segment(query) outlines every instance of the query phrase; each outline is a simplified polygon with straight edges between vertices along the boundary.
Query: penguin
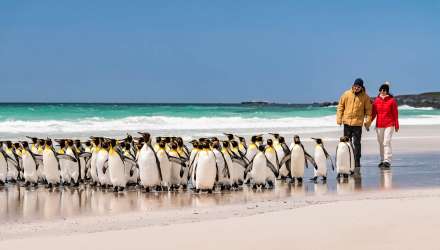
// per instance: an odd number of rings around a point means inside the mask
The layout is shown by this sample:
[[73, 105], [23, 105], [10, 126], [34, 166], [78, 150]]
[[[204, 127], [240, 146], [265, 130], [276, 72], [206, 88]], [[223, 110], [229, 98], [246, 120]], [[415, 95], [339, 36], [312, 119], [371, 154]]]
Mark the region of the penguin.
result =
[[251, 142], [247, 149], [246, 156], [246, 158], [250, 161], [252, 160], [257, 153], [258, 152], [257, 139], [257, 135], [256, 137], [255, 135], [251, 137]]
[[69, 182], [75, 186], [79, 186], [79, 182], [81, 170], [81, 163], [77, 152], [74, 146], [74, 141], [70, 139], [66, 141], [66, 145], [65, 154], [70, 156], [76, 160], [77, 161], [73, 161], [69, 160], [67, 161], [68, 167], [67, 167]]
[[[274, 141], [274, 147], [277, 153], [278, 159], [283, 159], [286, 155], [290, 155], [291, 153], [290, 149], [289, 148], [286, 144], [285, 142], [285, 138], [280, 136], [276, 141], [278, 141], [278, 143], [276, 145]], [[286, 166], [290, 166], [290, 160], [287, 161], [287, 162], [281, 165], [280, 164], [279, 173], [279, 178], [283, 180], [285, 180], [289, 175], [289, 170]]]
[[29, 149], [29, 145], [27, 141], [23, 141], [25, 142], [22, 142], [22, 151], [21, 155], [22, 155], [23, 168], [24, 174], [23, 174], [26, 186], [31, 185], [32, 185], [36, 186], [38, 182], [38, 176], [37, 172], [38, 166], [37, 162], [36, 157], [38, 157], [42, 160], [42, 156], [38, 155], [36, 155]]
[[115, 139], [111, 139], [109, 143], [108, 158], [108, 175], [110, 182], [113, 186], [115, 192], [118, 191], [122, 191], [125, 189], [127, 182], [127, 178], [125, 172], [126, 170], [124, 160], [129, 158], [125, 158], [119, 148], [117, 148], [117, 143]]
[[214, 185], [218, 178], [218, 170], [214, 154], [210, 148], [208, 143], [203, 143], [203, 148], [199, 153], [198, 159], [194, 169], [194, 177], [196, 189], [196, 192], [203, 191], [208, 191], [208, 193], [212, 193], [214, 189]]
[[92, 154], [90, 160], [90, 174], [92, 182], [92, 185], [97, 185], [99, 182], [99, 180], [97, 168], [97, 157], [101, 149], [102, 141], [101, 143], [101, 138], [95, 137], [91, 137], [93, 145], [92, 150]]
[[196, 164], [198, 157], [199, 152], [203, 149], [202, 144], [198, 142], [200, 141], [194, 140], [190, 142], [193, 146], [193, 147], [190, 154], [189, 161], [189, 167], [188, 180], [190, 183], [193, 189], [195, 189], [194, 172], [194, 168]]
[[186, 189], [188, 185], [188, 179], [189, 169], [188, 165], [189, 159], [189, 151], [188, 149], [183, 142], [183, 139], [179, 137], [178, 137], [176, 141], [177, 145], [178, 145], [177, 152], [180, 158], [184, 161], [182, 165], [183, 170], [183, 174], [181, 178], [181, 185], [183, 189]]
[[108, 161], [109, 151], [108, 153], [109, 147], [110, 147], [109, 142], [104, 140], [97, 154], [96, 159], [96, 169], [99, 182], [100, 186], [105, 188], [111, 186], [111, 182], [107, 171], [108, 167]]
[[151, 145], [150, 134], [143, 134], [144, 142], [138, 154], [137, 159], [139, 170], [140, 183], [147, 192], [154, 188], [158, 189], [163, 181], [162, 176], [160, 162], [157, 156], [155, 151]]
[[[275, 178], [277, 178], [279, 174], [278, 169], [268, 158], [266, 153], [267, 149], [264, 145], [260, 145], [258, 148], [259, 151], [253, 159], [249, 164], [246, 170], [246, 177], [249, 178], [253, 189], [257, 189], [259, 187], [266, 187], [270, 189], [274, 187], [275, 182]], [[270, 151], [274, 151], [269, 154], [276, 154], [274, 149], [269, 147]]]
[[336, 158], [335, 160], [336, 164], [337, 178], [339, 179], [342, 177], [346, 179], [348, 179], [350, 172], [352, 162], [354, 162], [354, 158], [352, 156], [352, 149], [350, 146], [349, 138], [346, 136], [342, 136], [344, 137], [341, 137], [336, 149]]
[[136, 185], [139, 178], [139, 172], [138, 165], [134, 163], [136, 162], [136, 158], [134, 154], [136, 151], [132, 149], [132, 144], [127, 142], [128, 141], [123, 141], [119, 144], [122, 149], [123, 156], [128, 159], [133, 160], [131, 161], [126, 161], [125, 168], [125, 172], [127, 180], [127, 185]]
[[[173, 142], [172, 141], [170, 148], [170, 152], [169, 150], [168, 156], [170, 160], [170, 186], [171, 190], [178, 190], [180, 186], [181, 182], [181, 178], [183, 175], [182, 161], [177, 151], [178, 147], [177, 143]], [[181, 172], [182, 172], [182, 176], [181, 177]]]
[[5, 147], [4, 151], [8, 157], [7, 158], [7, 164], [8, 168], [7, 177], [7, 181], [12, 182], [16, 182], [19, 176], [19, 162], [18, 157], [13, 148], [12, 142], [10, 141], [6, 141], [5, 143]]
[[354, 147], [351, 140], [350, 140], [347, 142], [350, 149], [350, 154], [352, 161], [351, 159], [350, 165], [350, 175], [353, 175], [354, 174], [355, 166], [355, 162], [354, 158], [355, 160], [354, 153]]
[[0, 141], [0, 186], [1, 186], [5, 185], [7, 178], [8, 168], [8, 164], [7, 160], [8, 156], [3, 149], [3, 142]]
[[[232, 163], [232, 161], [226, 149], [225, 148], [224, 152], [220, 145], [220, 142], [216, 141], [217, 142], [214, 142], [212, 147], [212, 151], [214, 154], [219, 173], [218, 176], [218, 180], [217, 182], [221, 189], [221, 190], [225, 190], [225, 189], [229, 190], [231, 187], [231, 183], [229, 167]], [[229, 147], [228, 143], [226, 140], [223, 145], [224, 146]], [[228, 157], [229, 161], [226, 160]], [[224, 155], [226, 154], [227, 156]]]
[[273, 166], [275, 166], [278, 171], [279, 169], [279, 160], [278, 155], [274, 147], [273, 143], [274, 142], [270, 139], [267, 140], [267, 145], [265, 148], [264, 152], [266, 156], [267, 159], [271, 162]]
[[[63, 185], [69, 185], [71, 181], [70, 174], [71, 163], [69, 160], [65, 159], [59, 159], [59, 161], [61, 172], [60, 170], [61, 177], [61, 181]], [[65, 153], [66, 147], [66, 140], [63, 139], [59, 140], [56, 139], [55, 141], [58, 142], [59, 146], [59, 148], [57, 152], [56, 153], [57, 156], [66, 154]]]
[[43, 153], [44, 176], [49, 186], [49, 187], [53, 187], [53, 185], [59, 185], [61, 180], [60, 177], [60, 164], [55, 151], [52, 145], [52, 140], [48, 139], [45, 141], [45, 145]]
[[236, 136], [239, 140], [239, 144], [238, 148], [240, 152], [240, 154], [245, 156], [247, 152], [247, 146], [245, 138], [240, 136]]
[[303, 144], [302, 144], [298, 135], [295, 135], [292, 143], [290, 147], [291, 154], [289, 156], [285, 156], [283, 160], [281, 161], [281, 165], [285, 163], [290, 159], [290, 169], [288, 165], [290, 171], [290, 175], [293, 183], [296, 180], [300, 185], [303, 179], [305, 167], [308, 168], [308, 162], [312, 163], [317, 170], [316, 162], [313, 159], [305, 150]]
[[82, 183], [85, 180], [86, 176], [86, 165], [87, 157], [81, 157], [82, 153], [84, 153], [84, 149], [85, 150], [80, 140], [75, 140], [73, 150], [74, 148], [75, 153], [78, 157], [79, 163], [79, 170], [78, 183]]
[[233, 163], [231, 167], [231, 176], [233, 184], [236, 187], [243, 184], [244, 180], [244, 175], [245, 169], [249, 163], [249, 162], [244, 159], [240, 154], [239, 150], [238, 149], [238, 143], [235, 141], [231, 141], [230, 144], [230, 150], [231, 158]]
[[332, 168], [332, 170], [334, 170], [334, 166], [333, 161], [331, 157], [328, 153], [324, 146], [323, 142], [321, 138], [312, 138], [316, 143], [314, 154], [314, 159], [318, 168], [314, 170], [314, 177], [310, 179], [316, 182], [319, 176], [325, 182], [327, 178], [327, 166], [328, 160], [330, 160]]
[[16, 158], [18, 162], [18, 168], [17, 166], [18, 171], [18, 175], [17, 180], [22, 181], [20, 180], [24, 180], [23, 174], [23, 166], [21, 154], [22, 154], [22, 148], [20, 143], [19, 142], [15, 142], [13, 145], [13, 153], [14, 153]]
[[164, 189], [169, 190], [171, 185], [171, 163], [169, 159], [168, 154], [166, 150], [166, 146], [165, 141], [160, 141], [158, 145], [159, 147], [156, 154], [159, 162], [160, 170], [160, 171], [162, 175], [162, 180], [161, 185], [163, 190]]

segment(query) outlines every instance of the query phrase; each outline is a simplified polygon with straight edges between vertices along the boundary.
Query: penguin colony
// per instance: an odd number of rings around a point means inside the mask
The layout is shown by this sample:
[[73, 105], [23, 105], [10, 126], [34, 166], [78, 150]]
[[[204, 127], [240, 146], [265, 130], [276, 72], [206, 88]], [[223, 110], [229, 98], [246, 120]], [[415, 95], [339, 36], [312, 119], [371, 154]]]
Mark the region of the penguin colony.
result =
[[314, 169], [314, 176], [311, 180], [316, 182], [320, 179], [325, 182], [327, 178], [328, 166], [337, 171], [337, 180], [347, 179], [354, 172], [353, 147], [348, 137], [342, 137], [337, 147], [335, 163], [325, 148], [322, 139], [314, 138], [316, 145], [313, 157], [306, 152], [299, 136], [295, 136], [290, 146], [286, 145], [285, 138], [277, 134], [271, 134], [274, 139], [267, 139], [265, 145], [261, 134], [252, 136], [248, 146], [245, 138], [226, 133], [226, 141], [215, 138], [202, 138], [191, 141], [193, 149], [189, 150], [180, 137], [156, 137], [154, 141], [150, 134], [138, 132], [140, 136], [136, 138], [129, 135], [121, 140], [99, 137], [92, 137], [86, 141], [66, 139], [41, 139], [28, 136], [29, 141], [12, 142], [8, 141], [0, 141], [0, 186], [6, 183], [23, 183], [27, 186], [45, 185], [50, 188], [61, 185], [66, 186], [78, 186], [82, 183], [122, 192], [127, 186], [137, 186], [147, 191], [169, 191], [189, 188], [197, 192], [205, 191], [209, 193], [216, 189], [225, 190], [237, 190], [244, 184], [249, 185], [253, 188], [273, 188], [277, 179], [288, 180], [292, 183], [302, 183], [305, 169], [311, 164]]

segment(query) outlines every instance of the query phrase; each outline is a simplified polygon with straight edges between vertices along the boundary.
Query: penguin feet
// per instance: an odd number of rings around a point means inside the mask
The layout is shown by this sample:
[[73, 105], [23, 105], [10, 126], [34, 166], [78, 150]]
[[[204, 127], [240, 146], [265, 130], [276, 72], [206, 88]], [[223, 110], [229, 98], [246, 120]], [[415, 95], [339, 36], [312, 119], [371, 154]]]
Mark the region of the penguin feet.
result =
[[150, 187], [145, 187], [145, 192], [148, 192], [146, 193], [150, 192]]
[[341, 174], [339, 173], [336, 175], [336, 179], [339, 180], [341, 178]]
[[273, 189], [274, 187], [274, 182], [272, 180], [268, 180], [267, 183], [267, 189]]
[[113, 190], [113, 192], [118, 192], [118, 187], [114, 187]]
[[325, 182], [326, 184], [327, 178], [326, 176], [322, 176], [322, 180], [324, 184]]
[[4, 186], [5, 184], [5, 182], [1, 180], [0, 181], [0, 186]]
[[30, 186], [31, 183], [28, 181], [26, 181], [24, 185], [26, 187]]
[[213, 193], [213, 189], [209, 189], [207, 190], [208, 194], [212, 194]]
[[349, 174], [343, 174], [343, 178], [346, 179], [350, 178], [349, 177]]
[[313, 176], [315, 177], [308, 179], [311, 181], [315, 183], [317, 182], [318, 177], [317, 176]]
[[302, 184], [303, 180], [303, 178], [302, 177], [298, 177], [297, 180], [298, 184]]
[[125, 187], [119, 187], [118, 190], [119, 191], [121, 192], [125, 190]]
[[252, 183], [252, 189], [254, 190], [258, 189], [258, 185], [254, 183], [253, 185]]
[[187, 189], [187, 184], [182, 184], [182, 189], [185, 190]]

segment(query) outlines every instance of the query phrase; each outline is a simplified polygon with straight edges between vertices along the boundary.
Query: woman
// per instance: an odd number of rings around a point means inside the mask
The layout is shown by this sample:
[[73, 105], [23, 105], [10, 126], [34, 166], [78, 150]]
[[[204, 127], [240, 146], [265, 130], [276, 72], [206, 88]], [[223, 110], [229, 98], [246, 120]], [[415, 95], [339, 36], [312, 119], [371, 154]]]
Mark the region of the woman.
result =
[[392, 154], [391, 141], [393, 132], [399, 132], [398, 111], [398, 106], [396, 101], [389, 91], [389, 84], [390, 83], [386, 82], [380, 86], [379, 90], [379, 94], [376, 98], [373, 103], [372, 111], [371, 122], [376, 118], [376, 129], [380, 152], [381, 161], [378, 167], [388, 168], [391, 166]]

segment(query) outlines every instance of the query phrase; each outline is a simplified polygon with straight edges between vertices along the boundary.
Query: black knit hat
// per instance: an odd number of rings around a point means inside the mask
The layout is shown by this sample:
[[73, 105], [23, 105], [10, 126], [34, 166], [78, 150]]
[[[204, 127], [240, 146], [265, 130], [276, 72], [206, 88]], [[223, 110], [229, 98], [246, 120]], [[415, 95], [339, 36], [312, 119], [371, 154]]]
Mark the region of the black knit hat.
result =
[[354, 82], [353, 85], [356, 85], [361, 87], [364, 88], [364, 83], [362, 79], [361, 78], [357, 78]]
[[379, 92], [383, 90], [385, 90], [388, 94], [389, 92], [389, 84], [387, 83], [385, 83], [381, 85], [379, 89]]

